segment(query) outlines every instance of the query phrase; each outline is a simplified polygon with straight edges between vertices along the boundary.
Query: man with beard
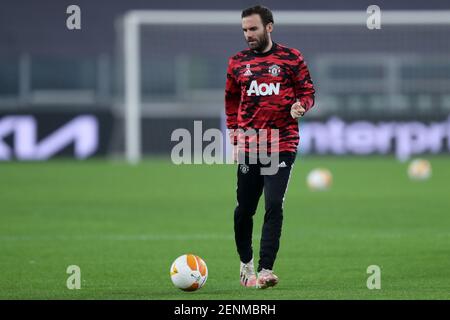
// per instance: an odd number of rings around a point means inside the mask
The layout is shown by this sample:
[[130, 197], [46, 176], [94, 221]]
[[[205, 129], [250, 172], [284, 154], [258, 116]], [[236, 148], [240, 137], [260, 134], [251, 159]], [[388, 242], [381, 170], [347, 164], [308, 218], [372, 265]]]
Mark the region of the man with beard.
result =
[[[244, 154], [244, 164], [240, 157], [237, 173], [237, 206], [234, 212], [234, 224], [235, 240], [240, 260], [240, 283], [246, 287], [268, 288], [277, 284], [279, 279], [273, 272], [273, 267], [279, 247], [283, 216], [283, 204], [292, 167], [294, 163], [299, 142], [298, 121], [314, 104], [314, 89], [309, 72], [302, 55], [299, 51], [273, 42], [271, 37], [274, 21], [271, 11], [264, 6], [255, 6], [242, 11], [242, 29], [249, 48], [238, 53], [229, 59], [225, 93], [225, 104], [226, 122], [233, 145]], [[261, 161], [246, 163], [250, 156], [251, 151], [246, 141], [240, 141], [246, 137], [235, 132], [259, 131], [264, 130], [278, 130], [278, 141], [272, 151], [278, 153], [278, 170], [272, 175], [260, 174], [264, 165]], [[265, 198], [265, 214], [261, 237], [257, 276], [254, 268], [252, 242], [253, 218], [263, 189]], [[257, 148], [260, 148], [259, 136]], [[269, 146], [266, 151], [271, 152]]]

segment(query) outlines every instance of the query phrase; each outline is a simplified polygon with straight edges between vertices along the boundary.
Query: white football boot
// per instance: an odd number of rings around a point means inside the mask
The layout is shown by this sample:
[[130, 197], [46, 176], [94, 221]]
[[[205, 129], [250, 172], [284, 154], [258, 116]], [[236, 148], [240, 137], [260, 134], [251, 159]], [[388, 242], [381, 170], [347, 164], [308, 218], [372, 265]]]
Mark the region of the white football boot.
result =
[[241, 262], [240, 265], [240, 282], [242, 286], [247, 287], [255, 287], [257, 279], [254, 267], [253, 258], [250, 262], [246, 263]]
[[278, 282], [279, 281], [278, 277], [274, 274], [272, 270], [264, 269], [262, 269], [258, 274], [258, 276], [256, 284], [256, 288], [262, 289], [266, 289], [266, 288], [275, 286]]

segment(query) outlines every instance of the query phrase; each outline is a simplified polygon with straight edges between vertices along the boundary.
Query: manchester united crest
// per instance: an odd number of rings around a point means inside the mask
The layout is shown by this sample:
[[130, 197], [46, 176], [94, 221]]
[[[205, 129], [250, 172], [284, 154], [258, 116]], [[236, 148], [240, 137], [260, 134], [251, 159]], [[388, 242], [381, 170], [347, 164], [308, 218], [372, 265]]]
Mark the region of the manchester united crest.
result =
[[240, 170], [242, 173], [243, 174], [247, 174], [247, 173], [249, 170], [249, 166], [246, 164], [241, 164], [240, 166]]
[[279, 66], [275, 64], [269, 67], [269, 72], [271, 75], [275, 77], [279, 75], [280, 74], [280, 70], [281, 70]]

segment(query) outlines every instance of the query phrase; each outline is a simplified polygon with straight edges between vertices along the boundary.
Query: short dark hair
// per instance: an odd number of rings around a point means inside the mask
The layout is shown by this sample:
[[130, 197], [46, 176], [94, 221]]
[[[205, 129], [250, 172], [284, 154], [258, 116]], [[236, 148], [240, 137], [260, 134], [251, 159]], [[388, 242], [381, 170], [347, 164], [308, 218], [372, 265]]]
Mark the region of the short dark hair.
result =
[[256, 14], [260, 15], [263, 25], [265, 26], [269, 23], [274, 23], [273, 15], [270, 9], [266, 7], [259, 5], [257, 5], [243, 10], [242, 13], [241, 18], [243, 18], [251, 15]]

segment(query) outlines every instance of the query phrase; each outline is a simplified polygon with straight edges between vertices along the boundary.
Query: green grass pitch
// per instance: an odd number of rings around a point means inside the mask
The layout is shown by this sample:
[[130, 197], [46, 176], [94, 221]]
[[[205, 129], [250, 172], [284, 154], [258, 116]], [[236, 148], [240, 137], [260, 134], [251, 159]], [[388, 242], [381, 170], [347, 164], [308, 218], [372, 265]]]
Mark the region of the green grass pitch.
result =
[[[299, 157], [294, 168], [286, 198], [282, 239], [275, 270], [280, 278], [279, 286], [265, 290], [241, 288], [239, 282], [239, 261], [233, 241], [233, 211], [235, 204], [235, 165], [174, 165], [163, 159], [147, 160], [135, 168], [119, 162], [93, 160], [78, 162], [61, 160], [42, 163], [1, 163], [0, 171], [0, 299], [450, 299], [450, 157], [429, 157], [433, 168], [433, 178], [424, 182], [411, 182], [406, 175], [407, 164], [398, 162], [394, 158], [370, 157]], [[209, 269], [209, 278], [204, 288], [196, 292], [183, 292], [173, 287], [169, 277], [169, 268], [173, 260], [182, 253], [195, 253], [205, 260]], [[305, 179], [307, 172], [315, 167], [326, 167], [332, 171], [335, 180], [332, 189], [326, 192], [312, 192], [307, 189]], [[81, 290], [66, 289], [66, 267], [77, 264], [81, 269]], [[368, 265], [381, 266], [381, 290], [369, 290], [366, 286]], [[254, 249], [257, 258], [264, 202], [260, 202], [255, 220]]]

